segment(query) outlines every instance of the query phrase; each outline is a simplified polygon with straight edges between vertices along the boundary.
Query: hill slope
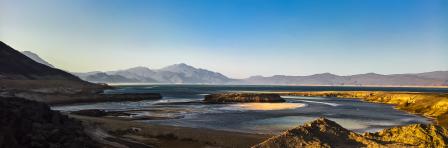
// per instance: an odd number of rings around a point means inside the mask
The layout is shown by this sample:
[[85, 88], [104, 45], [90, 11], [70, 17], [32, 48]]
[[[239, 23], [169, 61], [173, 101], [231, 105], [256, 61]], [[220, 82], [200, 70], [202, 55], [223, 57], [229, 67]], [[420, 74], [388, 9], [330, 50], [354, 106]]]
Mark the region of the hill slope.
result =
[[0, 42], [0, 79], [28, 80], [64, 80], [81, 81], [79, 78], [71, 74], [61, 70], [52, 68], [43, 64], [41, 64], [24, 55], [2, 42]]
[[[0, 96], [13, 96], [19, 92], [36, 93], [46, 93], [44, 94], [55, 93], [69, 94], [80, 93], [96, 93], [101, 91], [106, 88], [106, 86], [93, 84], [82, 80], [75, 76], [62, 70], [56, 69], [37, 62], [2, 42], [0, 42]], [[36, 95], [30, 95], [23, 98], [32, 99]]]

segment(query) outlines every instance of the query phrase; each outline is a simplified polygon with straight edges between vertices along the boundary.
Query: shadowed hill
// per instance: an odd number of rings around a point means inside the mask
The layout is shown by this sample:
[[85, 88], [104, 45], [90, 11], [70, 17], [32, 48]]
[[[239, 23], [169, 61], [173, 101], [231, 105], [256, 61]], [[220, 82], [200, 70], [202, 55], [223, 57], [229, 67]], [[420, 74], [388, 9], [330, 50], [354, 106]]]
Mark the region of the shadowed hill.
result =
[[0, 41], [0, 79], [27, 80], [69, 80], [82, 82], [79, 78], [71, 74], [61, 70], [52, 68], [43, 64], [38, 63], [12, 48], [6, 44]]
[[70, 148], [83, 148], [98, 147], [94, 141], [92, 140], [84, 133], [83, 128], [80, 122], [65, 115], [60, 114], [59, 112], [50, 110], [50, 107], [45, 104], [20, 98], [4, 98], [0, 97], [0, 147], [5, 148], [25, 148], [29, 147], [38, 148], [61, 147]]
[[[37, 62], [2, 42], [0, 42], [0, 96], [16, 96], [20, 93], [26, 93], [63, 94], [90, 93], [98, 93], [108, 86], [95, 84], [81, 80], [81, 79], [69, 73], [59, 69], [53, 68]], [[21, 96], [28, 99], [33, 99], [36, 95]]]

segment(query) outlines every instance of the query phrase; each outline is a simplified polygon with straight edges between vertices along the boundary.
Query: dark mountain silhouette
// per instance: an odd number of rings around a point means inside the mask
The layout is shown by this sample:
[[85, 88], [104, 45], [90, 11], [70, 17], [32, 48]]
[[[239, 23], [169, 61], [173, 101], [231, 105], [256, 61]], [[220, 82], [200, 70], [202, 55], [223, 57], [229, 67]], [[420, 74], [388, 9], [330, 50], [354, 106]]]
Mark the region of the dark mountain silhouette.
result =
[[0, 79], [28, 80], [63, 80], [82, 81], [77, 77], [71, 74], [61, 70], [53, 68], [37, 62], [17, 51], [6, 44], [0, 41]]
[[[0, 41], [0, 96], [5, 96], [2, 92], [8, 94], [7, 96], [20, 96], [29, 99], [36, 99], [37, 94], [64, 94], [87, 93], [96, 93], [101, 91], [107, 87], [106, 85], [99, 85], [87, 82], [82, 80], [76, 76], [62, 70], [50, 67], [46, 65], [39, 63], [28, 57], [4, 43]], [[43, 97], [47, 99], [49, 97]]]

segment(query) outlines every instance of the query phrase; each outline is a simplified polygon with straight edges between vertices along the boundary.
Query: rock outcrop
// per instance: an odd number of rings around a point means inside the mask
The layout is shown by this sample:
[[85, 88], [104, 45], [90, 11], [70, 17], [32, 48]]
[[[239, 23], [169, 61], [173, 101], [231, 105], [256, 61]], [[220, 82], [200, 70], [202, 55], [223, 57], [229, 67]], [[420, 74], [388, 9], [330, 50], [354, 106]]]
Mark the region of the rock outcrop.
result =
[[324, 118], [320, 118], [312, 122], [306, 123], [305, 125], [294, 128], [289, 130], [278, 136], [276, 136], [265, 141], [258, 145], [254, 146], [254, 148], [277, 148], [300, 147], [360, 147], [364, 145], [356, 141], [353, 137], [360, 136], [354, 133], [353, 133], [334, 122]]
[[268, 102], [272, 103], [279, 102], [284, 102], [286, 101], [277, 94], [262, 94], [242, 93], [223, 93], [221, 94], [216, 94], [206, 95], [204, 99], [205, 104], [206, 103], [222, 103], [241, 102], [241, 103], [248, 102], [259, 102], [257, 103], [264, 102]]
[[287, 131], [280, 135], [271, 138], [257, 145], [253, 146], [253, 148], [286, 148], [309, 147], [447, 147], [448, 137], [448, 133], [446, 129], [440, 126], [416, 124], [388, 129], [386, 129], [376, 133], [366, 133], [362, 135], [352, 132], [342, 127], [333, 121], [324, 118], [320, 118], [316, 120]]
[[367, 133], [363, 135], [369, 139], [373, 139], [386, 142], [395, 143], [402, 143], [408, 145], [423, 147], [448, 147], [448, 130], [440, 126], [433, 125], [413, 124], [412, 125], [397, 127], [386, 129], [376, 133]]
[[82, 124], [78, 121], [61, 114], [59, 112], [53, 111], [45, 104], [20, 98], [4, 98], [0, 97], [0, 147], [9, 148], [24, 148], [28, 147], [39, 148], [50, 148], [54, 147], [75, 148], [80, 148], [97, 147], [96, 143], [85, 134]]

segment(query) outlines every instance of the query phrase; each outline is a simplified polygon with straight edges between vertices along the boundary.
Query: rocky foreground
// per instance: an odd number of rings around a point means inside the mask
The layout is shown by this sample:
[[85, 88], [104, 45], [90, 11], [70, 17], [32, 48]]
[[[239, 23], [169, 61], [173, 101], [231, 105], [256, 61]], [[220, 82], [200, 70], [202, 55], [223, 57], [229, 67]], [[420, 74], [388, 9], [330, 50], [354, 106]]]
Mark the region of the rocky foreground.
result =
[[264, 94], [244, 93], [222, 93], [220, 94], [213, 94], [205, 96], [204, 100], [202, 100], [206, 103], [228, 103], [237, 102], [241, 103], [256, 102], [260, 103], [261, 102], [266, 102], [273, 103], [280, 102], [284, 102], [286, 101], [277, 94]]
[[0, 147], [7, 148], [25, 148], [29, 147], [38, 148], [57, 148], [61, 147], [68, 148], [79, 148], [100, 147], [84, 133], [84, 129], [81, 122], [63, 115], [58, 112], [50, 110], [49, 106], [45, 104], [20, 98], [4, 98], [0, 97]]
[[273, 137], [257, 145], [253, 146], [253, 148], [285, 148], [308, 147], [429, 147], [448, 147], [448, 130], [440, 126], [416, 124], [388, 129], [386, 129], [376, 133], [372, 133], [358, 134], [350, 131], [337, 124], [337, 123], [324, 118], [321, 118], [301, 126], [289, 130], [278, 136]]
[[322, 92], [283, 92], [278, 94], [283, 95], [308, 96], [330, 97], [345, 98], [351, 98], [360, 99], [364, 101], [379, 103], [393, 104], [397, 109], [412, 113], [419, 114], [423, 115], [430, 118], [436, 119], [436, 123], [448, 129], [448, 93], [431, 93], [409, 92], [393, 92], [371, 91], [324, 91]]

